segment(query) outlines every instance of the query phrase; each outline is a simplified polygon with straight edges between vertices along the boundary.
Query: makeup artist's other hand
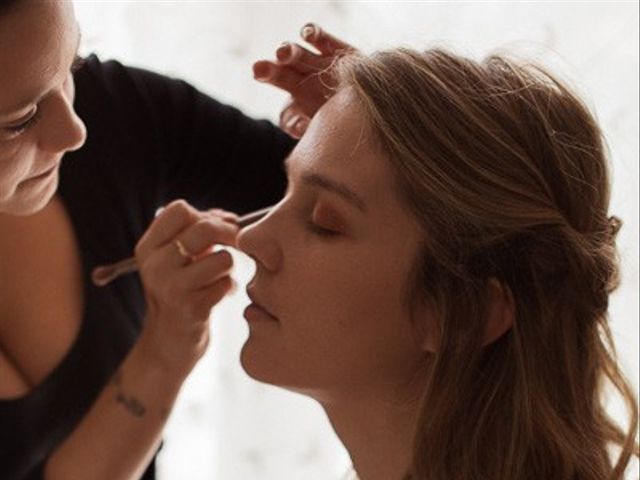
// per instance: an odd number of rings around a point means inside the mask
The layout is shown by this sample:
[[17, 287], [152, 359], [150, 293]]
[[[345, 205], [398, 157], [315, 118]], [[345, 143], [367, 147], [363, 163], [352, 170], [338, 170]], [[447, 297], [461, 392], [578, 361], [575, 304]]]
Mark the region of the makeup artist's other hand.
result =
[[280, 127], [293, 138], [299, 138], [304, 134], [311, 118], [332, 94], [336, 81], [332, 65], [337, 58], [355, 50], [352, 46], [336, 38], [313, 23], [304, 25], [300, 33], [301, 37], [320, 53], [315, 53], [296, 43], [285, 42], [276, 50], [276, 61], [262, 60], [255, 62], [253, 66], [254, 78], [259, 81], [271, 84], [290, 93], [290, 99], [280, 115]]
[[135, 255], [144, 287], [147, 309], [140, 341], [151, 361], [156, 362], [170, 374], [185, 377], [205, 352], [209, 338], [209, 318], [211, 308], [233, 289], [234, 284], [230, 274], [233, 262], [230, 253], [226, 251], [213, 252], [213, 247], [218, 244], [235, 246], [238, 228], [235, 224], [235, 215], [222, 211], [200, 212], [181, 199], [168, 205], [156, 218], [136, 246]]

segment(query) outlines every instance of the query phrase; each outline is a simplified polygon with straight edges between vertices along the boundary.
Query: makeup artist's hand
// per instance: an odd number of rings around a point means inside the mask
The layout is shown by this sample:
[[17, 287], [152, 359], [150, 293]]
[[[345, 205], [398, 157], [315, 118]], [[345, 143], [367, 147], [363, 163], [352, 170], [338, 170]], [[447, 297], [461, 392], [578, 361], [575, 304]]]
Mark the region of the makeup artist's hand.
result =
[[226, 251], [213, 252], [213, 247], [218, 244], [235, 246], [238, 228], [235, 224], [235, 215], [221, 210], [200, 212], [181, 199], [168, 205], [156, 218], [136, 246], [135, 254], [143, 284], [147, 303], [147, 312], [140, 340], [151, 361], [157, 362], [171, 374], [186, 376], [204, 353], [209, 339], [209, 318], [211, 308], [233, 289], [234, 284], [230, 274], [233, 262], [230, 253]]
[[315, 53], [296, 43], [285, 42], [276, 50], [276, 61], [262, 60], [255, 62], [253, 66], [254, 78], [259, 81], [271, 84], [290, 93], [290, 98], [280, 115], [280, 127], [293, 138], [299, 138], [304, 134], [311, 118], [333, 93], [336, 81], [331, 65], [339, 57], [349, 52], [356, 51], [353, 47], [329, 34], [316, 25], [309, 23], [303, 27], [300, 36], [320, 53]]

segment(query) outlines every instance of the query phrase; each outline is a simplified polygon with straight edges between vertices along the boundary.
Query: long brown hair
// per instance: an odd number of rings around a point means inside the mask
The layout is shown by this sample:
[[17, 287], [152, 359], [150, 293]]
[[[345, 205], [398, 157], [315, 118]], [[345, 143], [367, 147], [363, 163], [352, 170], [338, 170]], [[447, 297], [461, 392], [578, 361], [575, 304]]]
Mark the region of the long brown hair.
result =
[[[415, 272], [414, 299], [429, 302], [438, 310], [439, 347], [427, 372], [409, 478], [423, 480], [620, 480], [633, 454], [637, 455], [638, 408], [635, 393], [620, 369], [608, 321], [608, 296], [619, 284], [615, 236], [622, 222], [609, 214], [610, 181], [602, 133], [585, 105], [562, 83], [541, 68], [492, 55], [480, 63], [437, 49], [421, 53], [404, 48], [363, 57], [354, 55], [343, 58], [338, 67], [340, 88], [351, 88], [363, 105], [381, 148], [395, 168], [398, 191], [425, 230], [425, 248]], [[487, 280], [493, 276], [511, 291], [516, 313], [513, 327], [493, 344], [481, 347], [487, 301]], [[604, 393], [610, 383], [626, 403], [630, 419], [625, 432], [606, 414]], [[614, 463], [609, 450], [613, 444], [621, 449]]]

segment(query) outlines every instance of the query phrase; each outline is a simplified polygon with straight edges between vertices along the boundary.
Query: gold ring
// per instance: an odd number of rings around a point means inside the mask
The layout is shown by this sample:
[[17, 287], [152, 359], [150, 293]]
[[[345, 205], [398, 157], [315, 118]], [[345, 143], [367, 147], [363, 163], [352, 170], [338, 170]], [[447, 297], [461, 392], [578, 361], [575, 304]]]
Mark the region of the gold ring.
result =
[[181, 241], [179, 239], [175, 239], [173, 243], [174, 243], [180, 255], [185, 258], [192, 259], [192, 256]]

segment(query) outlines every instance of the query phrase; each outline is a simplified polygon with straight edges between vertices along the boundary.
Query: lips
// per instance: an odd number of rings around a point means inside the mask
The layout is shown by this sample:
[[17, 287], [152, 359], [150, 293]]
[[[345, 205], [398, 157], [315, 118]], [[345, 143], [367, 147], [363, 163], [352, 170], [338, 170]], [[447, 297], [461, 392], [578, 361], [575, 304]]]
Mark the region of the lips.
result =
[[259, 299], [259, 297], [252, 288], [247, 288], [247, 293], [252, 303], [247, 309], [254, 309], [264, 314], [272, 319], [277, 321], [277, 317], [270, 312], [267, 308], [263, 306], [263, 303]]

